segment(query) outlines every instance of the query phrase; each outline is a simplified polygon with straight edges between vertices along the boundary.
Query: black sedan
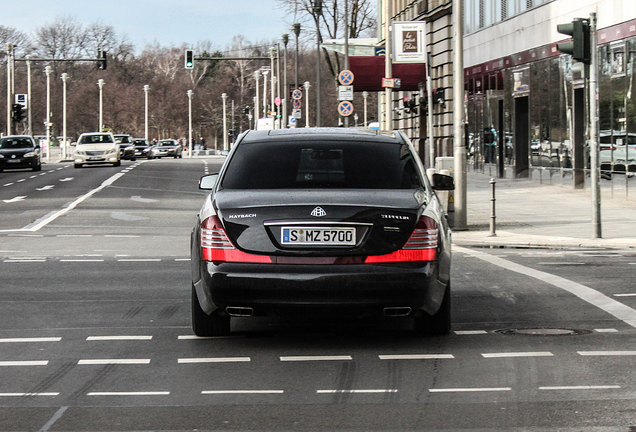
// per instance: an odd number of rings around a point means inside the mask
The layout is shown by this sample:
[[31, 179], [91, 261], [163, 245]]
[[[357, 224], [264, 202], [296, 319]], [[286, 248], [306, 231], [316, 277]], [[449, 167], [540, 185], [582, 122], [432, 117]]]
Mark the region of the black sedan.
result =
[[150, 153], [149, 158], [155, 158], [168, 157], [181, 158], [183, 149], [181, 145], [177, 140], [171, 139], [165, 139], [157, 142], [151, 149]]
[[239, 137], [219, 173], [203, 176], [199, 188], [212, 190], [201, 209], [191, 238], [192, 288], [192, 324], [194, 333], [202, 337], [229, 333], [231, 317], [257, 315], [362, 317], [381, 315], [412, 319], [416, 333], [444, 334], [450, 331], [450, 234], [445, 212], [434, 190], [454, 189], [452, 177], [435, 174], [431, 186], [416, 152], [406, 136], [399, 132], [386, 133], [338, 128], [295, 129], [247, 132]]
[[41, 171], [41, 160], [40, 147], [31, 136], [25, 135], [13, 135], [0, 138], [0, 172], [7, 169], [29, 168], [34, 171]]
[[135, 157], [149, 157], [150, 153], [152, 147], [148, 140], [144, 138], [136, 138], [132, 140], [135, 150]]

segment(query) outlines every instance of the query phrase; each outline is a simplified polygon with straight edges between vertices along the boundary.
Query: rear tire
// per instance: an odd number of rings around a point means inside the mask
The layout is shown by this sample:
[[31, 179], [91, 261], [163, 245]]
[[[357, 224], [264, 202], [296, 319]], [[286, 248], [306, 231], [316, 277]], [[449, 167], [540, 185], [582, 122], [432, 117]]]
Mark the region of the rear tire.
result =
[[420, 315], [415, 317], [414, 326], [415, 333], [422, 335], [445, 335], [449, 333], [451, 329], [451, 287], [449, 283], [446, 289], [440, 308], [437, 313], [433, 315], [429, 315], [424, 312]]
[[199, 302], [194, 285], [192, 287], [192, 307], [192, 328], [195, 335], [203, 337], [216, 336], [222, 336], [230, 333], [230, 316], [220, 316], [218, 308], [210, 315], [206, 314], [202, 309]]

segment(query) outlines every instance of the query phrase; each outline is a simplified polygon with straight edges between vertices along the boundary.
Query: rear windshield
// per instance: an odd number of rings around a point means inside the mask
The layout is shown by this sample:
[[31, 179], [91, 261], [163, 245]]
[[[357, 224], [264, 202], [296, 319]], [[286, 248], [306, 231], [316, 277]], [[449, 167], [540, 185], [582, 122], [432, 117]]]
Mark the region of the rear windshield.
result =
[[77, 143], [80, 144], [91, 144], [98, 143], [96, 144], [105, 143], [113, 143], [113, 139], [112, 139], [111, 135], [103, 135], [99, 134], [101, 135], [85, 135], [81, 137], [79, 142]]
[[225, 189], [282, 189], [315, 188], [380, 189], [408, 189], [421, 187], [422, 183], [417, 172], [416, 165], [408, 146], [399, 144], [364, 142], [306, 142], [304, 143], [254, 143], [239, 145], [228, 165], [221, 186]]

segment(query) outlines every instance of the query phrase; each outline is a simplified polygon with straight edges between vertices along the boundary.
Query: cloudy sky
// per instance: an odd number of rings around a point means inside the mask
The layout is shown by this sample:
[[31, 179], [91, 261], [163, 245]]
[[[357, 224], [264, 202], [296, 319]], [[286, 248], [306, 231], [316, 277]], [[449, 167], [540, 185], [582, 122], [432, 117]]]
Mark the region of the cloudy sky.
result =
[[126, 34], [139, 52], [147, 43], [157, 42], [164, 46], [179, 46], [184, 43], [191, 46], [195, 45], [197, 41], [210, 40], [216, 48], [224, 49], [235, 35], [243, 35], [249, 42], [277, 39], [284, 33], [290, 33], [292, 18], [285, 19], [283, 12], [277, 5], [276, 0], [107, 0], [99, 2], [92, 0], [26, 0], [19, 2], [4, 2], [0, 21], [0, 25], [15, 28], [29, 34], [42, 25], [50, 24], [58, 17], [69, 16], [87, 25], [97, 22], [114, 26], [119, 35]]

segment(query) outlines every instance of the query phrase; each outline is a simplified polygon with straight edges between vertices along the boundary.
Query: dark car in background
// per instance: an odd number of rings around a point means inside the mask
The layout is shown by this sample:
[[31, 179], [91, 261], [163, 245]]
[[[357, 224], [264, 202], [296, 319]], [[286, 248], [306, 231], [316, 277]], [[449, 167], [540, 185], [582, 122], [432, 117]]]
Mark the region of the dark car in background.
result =
[[194, 333], [202, 337], [229, 333], [231, 318], [257, 315], [347, 317], [389, 316], [412, 321], [415, 332], [423, 334], [444, 334], [450, 331], [451, 297], [450, 285], [451, 237], [444, 209], [434, 190], [452, 190], [454, 185], [451, 177], [434, 173], [431, 183], [414, 148], [404, 134], [337, 128], [304, 128], [246, 132], [239, 136], [219, 173], [201, 177], [199, 188], [210, 191], [199, 213], [191, 238], [192, 294], [192, 324]]
[[182, 158], [182, 147], [177, 140], [173, 139], [164, 139], [160, 140], [152, 147], [149, 158], [156, 158], [167, 157]]
[[135, 138], [132, 140], [135, 150], [135, 157], [144, 157], [148, 158], [150, 154], [151, 148], [152, 147], [148, 140], [144, 138]]
[[120, 155], [121, 159], [130, 160], [135, 161], [136, 159], [135, 147], [134, 147], [131, 136], [127, 134], [114, 134], [114, 137], [120, 149]]
[[40, 147], [31, 136], [25, 135], [13, 135], [0, 138], [0, 172], [6, 169], [31, 168], [34, 171], [41, 171], [41, 162]]

